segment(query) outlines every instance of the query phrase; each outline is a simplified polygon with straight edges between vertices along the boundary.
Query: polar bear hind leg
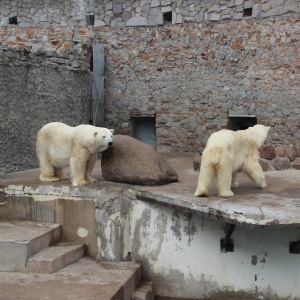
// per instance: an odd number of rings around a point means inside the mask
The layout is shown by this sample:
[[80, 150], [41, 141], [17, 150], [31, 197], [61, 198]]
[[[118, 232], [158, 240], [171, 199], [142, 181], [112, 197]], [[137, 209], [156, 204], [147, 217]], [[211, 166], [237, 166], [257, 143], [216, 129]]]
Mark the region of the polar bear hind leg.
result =
[[60, 179], [60, 178], [55, 176], [55, 172], [54, 168], [50, 162], [47, 158], [41, 155], [39, 155], [40, 171], [41, 169], [39, 179], [42, 181], [49, 181], [47, 182], [59, 181]]
[[215, 175], [215, 170], [210, 160], [206, 160], [203, 156], [198, 179], [198, 185], [196, 190], [194, 196], [200, 197], [201, 196], [207, 196], [209, 195], [209, 191], [213, 182]]
[[239, 183], [235, 182], [236, 176], [238, 172], [239, 171], [235, 171], [233, 172], [232, 173], [231, 187], [233, 188], [235, 188], [239, 187]]
[[231, 190], [232, 180], [232, 171], [233, 163], [232, 158], [227, 155], [223, 154], [220, 158], [216, 173], [217, 173], [217, 185], [220, 198], [221, 197], [229, 197], [234, 196], [234, 194]]

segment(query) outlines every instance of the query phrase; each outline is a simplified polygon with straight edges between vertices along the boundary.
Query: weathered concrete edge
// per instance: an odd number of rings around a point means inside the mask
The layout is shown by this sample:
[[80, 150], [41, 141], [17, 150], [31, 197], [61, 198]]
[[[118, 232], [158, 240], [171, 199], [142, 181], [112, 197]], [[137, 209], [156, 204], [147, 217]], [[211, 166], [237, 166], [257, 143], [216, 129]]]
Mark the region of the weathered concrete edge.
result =
[[[124, 195], [132, 199], [158, 204], [191, 212], [201, 216], [252, 229], [262, 227], [300, 227], [299, 219], [295, 220], [291, 218], [284, 220], [284, 222], [280, 222], [275, 218], [264, 219], [263, 209], [258, 208], [261, 212], [261, 221], [256, 221], [240, 212], [232, 211], [228, 210], [224, 211], [202, 203], [192, 203], [181, 198], [174, 196], [146, 191], [135, 186], [133, 187], [127, 186], [120, 189], [120, 193], [124, 193]], [[101, 194], [111, 188], [102, 186], [92, 187], [78, 187], [62, 186], [40, 185], [35, 186], [21, 185], [15, 185], [1, 186], [0, 184], [0, 193], [3, 193], [8, 196], [26, 197], [30, 197], [37, 201], [49, 201], [61, 198], [69, 200], [86, 200], [95, 201], [95, 202], [101, 198]], [[3, 203], [0, 198], [0, 205], [3, 205]]]
[[132, 194], [137, 200], [159, 204], [174, 208], [184, 209], [188, 211], [196, 214], [200, 216], [209, 218], [244, 227], [252, 229], [256, 228], [265, 227], [278, 227], [299, 227], [299, 219], [295, 220], [292, 218], [287, 219], [283, 222], [279, 223], [277, 219], [263, 219], [264, 217], [263, 211], [259, 208], [261, 212], [262, 219], [260, 221], [256, 221], [250, 218], [239, 212], [226, 210], [226, 212], [200, 203], [191, 203], [180, 198], [168, 196], [169, 195], [158, 194], [139, 190], [135, 188], [130, 188], [127, 192]]

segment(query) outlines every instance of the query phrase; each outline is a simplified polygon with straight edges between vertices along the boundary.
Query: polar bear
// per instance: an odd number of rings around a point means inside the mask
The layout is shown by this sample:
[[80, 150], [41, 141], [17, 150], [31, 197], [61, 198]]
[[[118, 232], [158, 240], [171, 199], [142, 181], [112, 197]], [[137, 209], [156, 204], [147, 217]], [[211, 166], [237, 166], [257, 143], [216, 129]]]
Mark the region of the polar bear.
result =
[[208, 194], [214, 178], [216, 177], [219, 196], [224, 197], [230, 197], [235, 194], [231, 191], [231, 187], [237, 187], [240, 185], [234, 181], [238, 171], [242, 171], [250, 177], [259, 187], [264, 188], [266, 187], [265, 175], [258, 161], [258, 148], [263, 145], [267, 137], [270, 127], [260, 125], [256, 125], [245, 130], [233, 131], [224, 129], [212, 134], [208, 140], [207, 144], [203, 152], [202, 156], [198, 185], [194, 195], [197, 196], [208, 196]]
[[76, 127], [72, 127], [60, 122], [53, 122], [47, 124], [41, 128], [37, 135], [36, 147], [37, 155], [40, 165], [41, 172], [39, 178], [42, 181], [56, 181], [68, 179], [63, 171], [63, 167], [70, 165], [72, 184], [74, 186], [80, 186], [97, 181], [90, 176], [97, 159], [97, 153], [102, 152], [113, 145], [113, 134], [114, 130], [105, 128], [97, 127], [90, 125], [80, 125]]

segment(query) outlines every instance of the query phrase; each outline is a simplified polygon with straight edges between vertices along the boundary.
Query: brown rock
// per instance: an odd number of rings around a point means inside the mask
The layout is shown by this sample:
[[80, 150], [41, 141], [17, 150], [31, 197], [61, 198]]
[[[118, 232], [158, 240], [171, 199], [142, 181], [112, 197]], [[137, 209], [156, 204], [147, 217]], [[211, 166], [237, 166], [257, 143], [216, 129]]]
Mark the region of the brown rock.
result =
[[200, 169], [201, 161], [201, 157], [199, 153], [196, 153], [193, 160], [193, 165], [194, 171], [199, 171]]
[[275, 153], [277, 156], [284, 157], [285, 155], [285, 150], [283, 146], [281, 145], [279, 145], [275, 147]]
[[290, 146], [287, 146], [285, 150], [286, 152], [286, 154], [290, 161], [294, 161], [297, 156], [297, 152], [296, 148], [292, 145], [288, 145]]
[[109, 181], [145, 185], [159, 185], [178, 181], [178, 176], [177, 174], [170, 165], [162, 156], [162, 155], [149, 145], [129, 136], [121, 135], [114, 135], [114, 145], [110, 148], [102, 153], [101, 165], [102, 167], [102, 174], [105, 180]]
[[297, 157], [294, 161], [293, 160], [291, 167], [292, 165], [292, 168], [299, 170], [300, 170], [300, 158]]
[[270, 143], [268, 143], [259, 148], [260, 157], [266, 159], [271, 160], [275, 158], [276, 156], [274, 148], [272, 144]]
[[289, 168], [290, 166], [290, 162], [288, 158], [282, 157], [276, 157], [272, 162], [272, 166], [277, 170], [284, 170]]

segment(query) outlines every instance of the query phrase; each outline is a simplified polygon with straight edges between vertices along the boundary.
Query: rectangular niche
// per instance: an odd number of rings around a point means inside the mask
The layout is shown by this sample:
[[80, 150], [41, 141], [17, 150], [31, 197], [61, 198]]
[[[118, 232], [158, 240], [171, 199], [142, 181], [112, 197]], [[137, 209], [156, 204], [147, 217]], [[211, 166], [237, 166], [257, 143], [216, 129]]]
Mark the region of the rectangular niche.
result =
[[131, 116], [130, 119], [130, 136], [131, 136], [141, 141], [150, 145], [155, 148], [156, 148], [156, 132], [155, 128], [156, 124], [156, 120], [155, 115], [143, 115], [139, 116]]
[[228, 118], [227, 129], [235, 131], [240, 130], [244, 130], [257, 124], [257, 120], [256, 115], [246, 115], [232, 114], [228, 116]]

